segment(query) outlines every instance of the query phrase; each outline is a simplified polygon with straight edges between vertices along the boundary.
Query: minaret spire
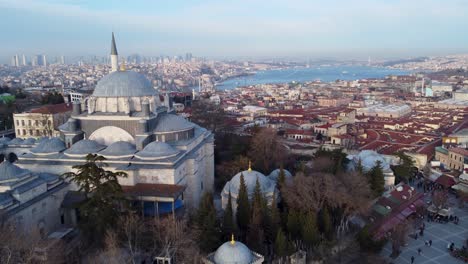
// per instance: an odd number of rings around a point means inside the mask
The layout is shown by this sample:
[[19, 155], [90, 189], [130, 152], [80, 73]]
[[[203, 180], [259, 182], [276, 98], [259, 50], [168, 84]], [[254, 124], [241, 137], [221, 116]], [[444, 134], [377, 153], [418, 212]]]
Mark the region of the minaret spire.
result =
[[118, 54], [115, 41], [114, 33], [112, 31], [112, 35], [111, 52], [111, 65], [112, 69], [111, 70], [112, 72], [117, 71], [118, 71]]

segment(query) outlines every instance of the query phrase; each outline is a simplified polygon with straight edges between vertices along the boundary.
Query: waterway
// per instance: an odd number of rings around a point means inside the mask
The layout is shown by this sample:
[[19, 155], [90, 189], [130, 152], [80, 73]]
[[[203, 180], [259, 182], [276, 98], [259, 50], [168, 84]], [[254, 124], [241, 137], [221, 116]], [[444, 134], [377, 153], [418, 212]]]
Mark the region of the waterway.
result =
[[338, 79], [343, 80], [353, 80], [371, 78], [382, 78], [388, 75], [402, 75], [409, 74], [410, 72], [402, 70], [378, 67], [358, 66], [324, 66], [326, 67], [292, 68], [271, 70], [259, 71], [252, 75], [245, 76], [229, 79], [216, 86], [216, 89], [221, 90], [226, 90], [233, 89], [240, 86], [244, 86], [261, 84], [276, 83], [303, 82], [319, 80], [323, 82], [331, 82]]

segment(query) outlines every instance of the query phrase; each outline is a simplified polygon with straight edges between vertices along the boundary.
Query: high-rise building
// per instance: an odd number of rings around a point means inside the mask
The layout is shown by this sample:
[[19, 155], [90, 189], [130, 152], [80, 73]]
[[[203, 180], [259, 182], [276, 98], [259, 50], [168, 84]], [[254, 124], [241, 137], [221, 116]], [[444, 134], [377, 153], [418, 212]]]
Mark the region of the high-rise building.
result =
[[192, 60], [192, 53], [186, 53], [185, 60], [186, 61], [188, 62]]
[[65, 63], [65, 58], [62, 54], [62, 56], [60, 56], [60, 64], [64, 65]]
[[42, 54], [43, 62], [43, 66], [47, 67], [48, 66], [47, 63], [47, 59], [45, 53], [43, 56]]
[[23, 53], [22, 58], [22, 66], [26, 66], [27, 65], [26, 61], [26, 57]]

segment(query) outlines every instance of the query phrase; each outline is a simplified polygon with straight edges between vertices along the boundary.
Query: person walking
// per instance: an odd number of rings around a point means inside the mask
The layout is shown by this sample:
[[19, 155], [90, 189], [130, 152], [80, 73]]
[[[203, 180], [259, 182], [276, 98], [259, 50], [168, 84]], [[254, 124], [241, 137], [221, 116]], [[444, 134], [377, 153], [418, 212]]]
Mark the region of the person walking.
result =
[[422, 251], [422, 249], [420, 248], [418, 248], [418, 255], [421, 255]]
[[432, 240], [429, 240], [429, 245], [431, 248], [432, 244]]
[[415, 257], [413, 256], [411, 256], [411, 264], [414, 264]]

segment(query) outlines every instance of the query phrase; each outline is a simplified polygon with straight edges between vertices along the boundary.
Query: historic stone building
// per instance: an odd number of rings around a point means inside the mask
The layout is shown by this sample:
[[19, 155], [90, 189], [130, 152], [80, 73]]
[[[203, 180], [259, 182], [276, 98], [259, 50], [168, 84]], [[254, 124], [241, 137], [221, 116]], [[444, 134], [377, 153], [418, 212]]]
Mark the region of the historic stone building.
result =
[[18, 157], [17, 166], [36, 172], [45, 172], [59, 175], [73, 170], [71, 166], [84, 163], [87, 154], [92, 153], [104, 156], [107, 160], [105, 169], [126, 172], [129, 177], [118, 179], [124, 190], [136, 203], [140, 203], [146, 216], [173, 212], [182, 207], [197, 207], [202, 194], [206, 191], [212, 191], [214, 178], [214, 164], [213, 133], [175, 114], [168, 96], [159, 93], [145, 76], [137, 72], [125, 70], [125, 65], [118, 71], [117, 62], [117, 48], [113, 37], [111, 54], [112, 72], [99, 81], [92, 95], [79, 102], [74, 102], [71, 116], [66, 123], [59, 127], [60, 137], [42, 139], [35, 141], [4, 140], [0, 142], [4, 154], [15, 153]]

